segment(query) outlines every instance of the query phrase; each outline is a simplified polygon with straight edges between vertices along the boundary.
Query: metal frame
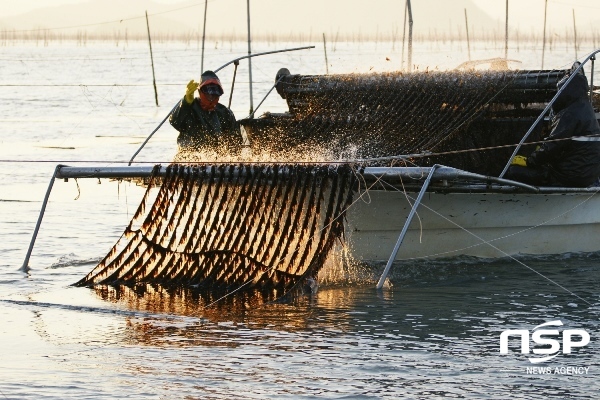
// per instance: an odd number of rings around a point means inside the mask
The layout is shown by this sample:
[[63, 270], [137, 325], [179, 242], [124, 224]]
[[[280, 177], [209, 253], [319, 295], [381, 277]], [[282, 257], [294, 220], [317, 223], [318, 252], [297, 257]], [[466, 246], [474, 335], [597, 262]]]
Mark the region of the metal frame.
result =
[[[536, 187], [506, 179], [472, 173], [454, 168], [440, 165], [436, 165], [432, 167], [366, 167], [357, 172], [363, 176], [365, 182], [375, 184], [380, 180], [385, 179], [386, 183], [400, 182], [403, 187], [413, 190], [416, 183], [424, 182], [421, 187], [419, 197], [413, 206], [412, 215], [416, 209], [423, 194], [429, 190], [434, 191], [506, 193], [523, 191], [535, 193], [562, 193], [597, 192], [599, 188], [570, 188]], [[165, 177], [168, 167], [164, 166], [89, 167], [67, 166], [58, 164], [55, 169], [49, 184], [22, 268], [25, 272], [29, 270], [29, 261], [55, 179], [84, 178], [102, 178], [121, 179], [157, 177]], [[233, 175], [245, 173], [246, 169], [235, 167]], [[204, 163], [197, 166], [216, 166], [225, 164], [216, 164]], [[401, 244], [404, 235], [400, 235], [397, 247]], [[408, 225], [412, 216], [407, 219]], [[382, 282], [386, 279], [382, 276]]]

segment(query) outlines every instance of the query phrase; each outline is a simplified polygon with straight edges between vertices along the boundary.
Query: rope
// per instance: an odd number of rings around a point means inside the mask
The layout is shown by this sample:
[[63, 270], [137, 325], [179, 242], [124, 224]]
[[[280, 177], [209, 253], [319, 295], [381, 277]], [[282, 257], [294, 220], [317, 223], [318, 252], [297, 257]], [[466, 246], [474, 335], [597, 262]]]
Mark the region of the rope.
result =
[[[350, 159], [323, 161], [301, 161], [296, 163], [299, 165], [321, 165], [325, 163], [335, 165], [335, 164], [364, 163], [382, 161], [406, 160], [430, 157], [477, 152], [516, 147], [519, 143], [510, 144], [449, 151], [435, 152], [427, 152], [380, 157]], [[118, 160], [37, 160], [0, 159], [0, 163], [49, 163], [56, 164], [77, 163], [114, 164], [128, 164], [130, 161]], [[190, 161], [186, 160], [186, 164], [201, 166], [199, 165], [231, 164], [231, 161]], [[537, 140], [524, 143], [524, 145], [533, 145], [547, 143], [558, 142], [568, 140], [573, 140], [573, 138], [557, 138], [559, 139]], [[272, 165], [275, 160], [271, 161], [256, 161], [239, 159], [233, 163], [241, 162], [251, 165]], [[172, 160], [154, 160], [152, 161], [136, 161], [135, 164], [169, 164]], [[589, 136], [580, 136], [584, 138]]]

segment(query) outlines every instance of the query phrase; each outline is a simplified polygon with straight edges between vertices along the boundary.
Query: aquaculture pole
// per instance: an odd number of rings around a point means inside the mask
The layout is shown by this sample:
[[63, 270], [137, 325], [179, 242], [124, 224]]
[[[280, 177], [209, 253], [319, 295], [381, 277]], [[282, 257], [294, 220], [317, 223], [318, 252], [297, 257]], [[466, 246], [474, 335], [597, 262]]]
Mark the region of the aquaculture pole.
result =
[[543, 27], [543, 41], [542, 56], [541, 69], [545, 68], [544, 67], [544, 60], [546, 41], [546, 30], [547, 12], [547, 8], [548, 0], [545, 0], [544, 22]]
[[408, 49], [408, 72], [411, 72], [412, 68], [412, 32], [413, 24], [412, 11], [411, 4], [410, 0], [407, 0], [407, 5], [409, 20], [409, 28]]
[[207, 17], [207, 8], [208, 0], [205, 0], [204, 18], [203, 27], [202, 39], [201, 60], [201, 73], [205, 72], [204, 71], [203, 62], [204, 64], [204, 60], [205, 40], [206, 23]]
[[153, 80], [153, 84], [155, 95], [155, 101], [157, 107], [158, 105], [158, 100], [156, 82], [155, 77], [155, 73], [153, 61], [153, 55], [152, 51], [151, 40], [149, 24], [147, 11], [147, 9], [145, 13], [147, 25], [148, 38], [150, 51], [151, 61]]
[[406, 0], [405, 4], [404, 17], [403, 33], [402, 38], [402, 46], [401, 67], [402, 72], [404, 69], [404, 60], [405, 44], [406, 28], [407, 20], [408, 0]]
[[469, 33], [468, 26], [468, 22], [467, 11], [465, 7], [464, 12], [465, 18], [466, 34], [468, 50], [468, 58], [469, 62], [471, 60], [470, 47]]
[[323, 33], [323, 40], [324, 48], [324, 52], [326, 67], [326, 74], [329, 74], [328, 65], [328, 60], [326, 48], [326, 42], [325, 33]]
[[505, 60], [509, 59], [508, 58], [508, 14], [509, 4], [509, 0], [506, 0], [506, 11], [505, 30]]
[[573, 18], [574, 36], [574, 44], [575, 56], [575, 60], [577, 60], [577, 34], [575, 18], [575, 12], [573, 8], [572, 11]]
[[253, 118], [254, 109], [253, 106], [252, 78], [251, 53], [251, 40], [250, 17], [250, 0], [247, 0], [247, 26], [248, 30], [247, 34], [248, 44], [248, 51], [249, 73], [249, 87], [250, 103], [250, 107], [249, 118]]

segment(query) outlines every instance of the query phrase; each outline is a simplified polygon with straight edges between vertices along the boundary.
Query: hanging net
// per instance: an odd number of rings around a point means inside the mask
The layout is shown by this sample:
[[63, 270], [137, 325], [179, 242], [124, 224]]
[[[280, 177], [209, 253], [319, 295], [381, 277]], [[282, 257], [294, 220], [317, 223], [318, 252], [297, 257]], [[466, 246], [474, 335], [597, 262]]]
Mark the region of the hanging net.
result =
[[124, 233], [107, 255], [88, 275], [76, 284], [80, 286], [132, 284], [145, 283], [167, 285], [194, 286], [215, 290], [235, 290], [243, 287], [286, 291], [308, 277], [315, 276], [325, 261], [336, 240], [343, 236], [343, 221], [345, 210], [351, 202], [355, 175], [350, 165], [244, 165], [190, 166], [173, 164], [168, 167], [160, 188], [152, 201], [154, 190], [149, 186], [139, 207]]
[[[364, 159], [416, 154], [426, 155], [412, 160], [415, 165], [426, 166], [438, 163], [482, 174], [497, 175], [510, 156], [516, 145], [556, 93], [556, 83], [568, 72], [564, 70], [528, 71], [500, 70], [468, 70], [326, 75], [294, 75], [282, 68], [276, 78], [276, 90], [287, 103], [288, 113], [265, 113], [261, 118], [241, 120], [255, 152], [268, 151], [274, 154], [284, 154], [295, 148], [309, 151], [317, 147], [327, 148], [333, 159]], [[539, 125], [530, 140], [542, 137], [542, 124]], [[493, 148], [485, 151], [469, 150]]]

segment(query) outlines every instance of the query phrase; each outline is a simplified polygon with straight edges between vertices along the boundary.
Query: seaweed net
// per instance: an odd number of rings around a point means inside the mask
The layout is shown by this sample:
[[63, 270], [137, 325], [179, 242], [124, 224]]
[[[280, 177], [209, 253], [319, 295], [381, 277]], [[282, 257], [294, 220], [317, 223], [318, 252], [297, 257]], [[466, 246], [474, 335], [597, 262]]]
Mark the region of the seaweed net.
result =
[[351, 165], [244, 165], [194, 166], [173, 164], [166, 168], [166, 174], [153, 201], [151, 193], [156, 192], [149, 186], [140, 205], [124, 233], [102, 261], [84, 278], [76, 284], [80, 286], [134, 284], [152, 284], [192, 286], [214, 290], [249, 289], [288, 290], [309, 276], [315, 276], [325, 261], [336, 240], [342, 238], [344, 213], [351, 201], [355, 176]]
[[[492, 174], [500, 172], [514, 148], [499, 149], [495, 147], [517, 144], [556, 92], [556, 83], [568, 72], [563, 70], [531, 71], [504, 70], [500, 71], [432, 71], [408, 73], [403, 72], [332, 75], [293, 75], [283, 68], [278, 74], [277, 91], [287, 103], [290, 112], [279, 114], [267, 113], [256, 120], [242, 120], [256, 152], [284, 153], [295, 147], [308, 151], [316, 147], [327, 147], [335, 159], [374, 158], [415, 154], [432, 154], [412, 161], [423, 166], [440, 163], [480, 173]], [[488, 147], [495, 149], [485, 152], [463, 152]], [[541, 131], [531, 136], [532, 140], [541, 137]], [[434, 155], [449, 152], [455, 153], [441, 157]]]

